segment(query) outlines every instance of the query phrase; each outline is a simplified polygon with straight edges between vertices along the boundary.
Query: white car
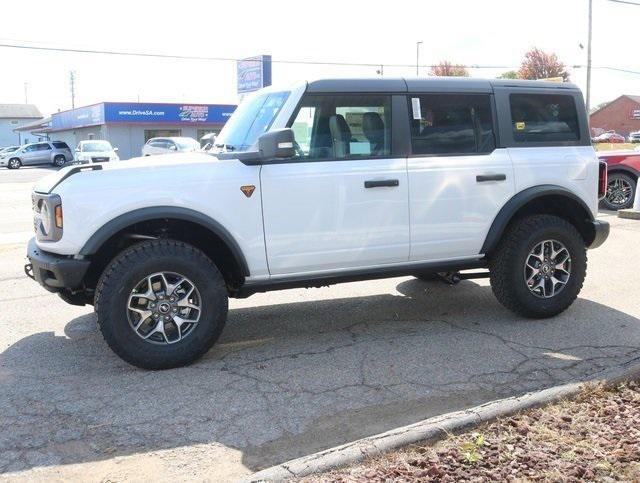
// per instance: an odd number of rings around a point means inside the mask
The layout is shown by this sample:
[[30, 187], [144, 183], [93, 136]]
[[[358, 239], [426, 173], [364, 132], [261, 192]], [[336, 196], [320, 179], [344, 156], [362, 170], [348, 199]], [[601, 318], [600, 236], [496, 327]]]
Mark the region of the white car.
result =
[[81, 164], [98, 163], [116, 161], [120, 159], [117, 153], [118, 149], [113, 147], [108, 141], [102, 140], [84, 140], [79, 142], [75, 150], [75, 155], [74, 159], [75, 163]]
[[192, 152], [200, 150], [200, 144], [194, 139], [187, 137], [161, 137], [149, 139], [142, 149], [142, 156], [148, 156], [162, 154], [168, 154], [180, 152]]
[[9, 154], [18, 150], [22, 147], [20, 146], [7, 146], [9, 147], [1, 148], [0, 151], [0, 156]]
[[608, 172], [591, 145], [582, 94], [575, 85], [528, 81], [445, 78], [413, 79], [379, 79], [323, 79], [283, 89], [269, 87], [244, 99], [216, 140], [221, 153], [187, 153], [99, 165], [69, 167], [39, 182], [32, 193], [36, 236], [28, 245], [26, 274], [73, 305], [94, 304], [100, 329], [109, 346], [126, 361], [142, 368], [163, 369], [189, 364], [203, 355], [218, 339], [226, 321], [229, 297], [246, 297], [254, 293], [298, 287], [317, 287], [348, 281], [412, 275], [426, 281], [438, 273], [451, 282], [465, 278], [489, 277], [496, 300], [522, 317], [545, 318], [559, 314], [574, 302], [586, 276], [586, 249], [599, 247], [609, 235], [609, 223], [597, 218], [599, 200], [606, 192]]

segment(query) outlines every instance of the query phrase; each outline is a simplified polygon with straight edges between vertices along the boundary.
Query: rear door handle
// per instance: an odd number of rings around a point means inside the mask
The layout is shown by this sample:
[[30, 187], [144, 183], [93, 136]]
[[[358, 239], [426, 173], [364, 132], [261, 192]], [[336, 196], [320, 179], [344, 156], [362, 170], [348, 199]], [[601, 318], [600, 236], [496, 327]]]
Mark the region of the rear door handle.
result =
[[395, 187], [399, 186], [399, 179], [389, 179], [385, 180], [371, 180], [363, 182], [365, 188], [388, 187]]
[[505, 181], [506, 179], [506, 175], [504, 174], [497, 174], [493, 175], [477, 175], [476, 177], [476, 181], [479, 182], [500, 181]]

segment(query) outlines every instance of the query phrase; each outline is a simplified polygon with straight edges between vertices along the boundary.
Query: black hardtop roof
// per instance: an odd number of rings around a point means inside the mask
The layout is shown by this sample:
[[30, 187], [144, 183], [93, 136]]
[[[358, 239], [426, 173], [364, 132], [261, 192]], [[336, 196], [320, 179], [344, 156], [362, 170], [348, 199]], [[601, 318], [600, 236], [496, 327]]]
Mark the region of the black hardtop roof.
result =
[[491, 92], [496, 88], [515, 88], [569, 90], [579, 90], [575, 84], [533, 80], [488, 79], [456, 77], [431, 77], [427, 78], [346, 78], [320, 79], [307, 82], [307, 92], [327, 93], [354, 92], [388, 93], [427, 92]]

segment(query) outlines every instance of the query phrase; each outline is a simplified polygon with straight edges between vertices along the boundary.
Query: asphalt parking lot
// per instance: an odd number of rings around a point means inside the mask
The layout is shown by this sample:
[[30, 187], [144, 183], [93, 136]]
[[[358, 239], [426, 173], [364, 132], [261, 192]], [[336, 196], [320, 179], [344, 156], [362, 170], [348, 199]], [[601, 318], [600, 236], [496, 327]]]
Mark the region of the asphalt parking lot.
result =
[[520, 319], [496, 303], [487, 280], [466, 281], [454, 286], [402, 278], [339, 285], [328, 288], [277, 292], [231, 301], [228, 322], [220, 342], [199, 362], [190, 367], [161, 372], [149, 372], [130, 367], [111, 352], [101, 338], [91, 308], [69, 306], [28, 279], [23, 272], [25, 243], [31, 232], [30, 185], [48, 170], [24, 169], [13, 172], [0, 170], [0, 470], [8, 480], [54, 479], [99, 481], [128, 479], [174, 481], [185, 478], [229, 481], [276, 463], [442, 413], [533, 390], [596, 376], [603, 371], [640, 361], [640, 223], [605, 214], [600, 215], [612, 223], [612, 235], [602, 248], [589, 252], [588, 278], [578, 301], [561, 316], [543, 321]]

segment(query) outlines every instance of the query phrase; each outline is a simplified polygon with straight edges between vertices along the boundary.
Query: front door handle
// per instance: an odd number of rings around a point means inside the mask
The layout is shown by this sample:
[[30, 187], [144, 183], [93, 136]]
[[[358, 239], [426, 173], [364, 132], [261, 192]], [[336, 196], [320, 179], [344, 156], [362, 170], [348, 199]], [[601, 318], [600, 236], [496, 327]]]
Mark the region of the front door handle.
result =
[[395, 187], [399, 186], [399, 179], [388, 179], [386, 180], [370, 180], [364, 182], [364, 187], [368, 189], [369, 188], [384, 187]]
[[500, 181], [505, 181], [506, 179], [506, 175], [504, 174], [497, 174], [493, 175], [477, 175], [476, 177], [476, 181], [479, 182]]

